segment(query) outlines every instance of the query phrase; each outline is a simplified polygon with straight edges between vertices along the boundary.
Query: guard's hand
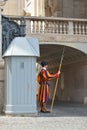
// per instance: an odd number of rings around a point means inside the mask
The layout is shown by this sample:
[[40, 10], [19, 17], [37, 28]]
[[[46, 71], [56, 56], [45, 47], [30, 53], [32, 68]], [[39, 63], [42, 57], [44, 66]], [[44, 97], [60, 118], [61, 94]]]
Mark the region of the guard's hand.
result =
[[56, 72], [55, 77], [58, 78], [59, 76], [58, 72], [57, 74]]

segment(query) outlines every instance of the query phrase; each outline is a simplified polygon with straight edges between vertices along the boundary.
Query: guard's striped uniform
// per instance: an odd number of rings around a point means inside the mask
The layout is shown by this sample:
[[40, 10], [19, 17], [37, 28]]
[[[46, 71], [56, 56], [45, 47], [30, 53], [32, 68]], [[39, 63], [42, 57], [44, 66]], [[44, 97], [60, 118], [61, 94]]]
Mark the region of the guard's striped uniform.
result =
[[38, 99], [40, 103], [41, 109], [41, 111], [44, 111], [45, 113], [46, 109], [46, 104], [50, 96], [50, 88], [48, 82], [50, 80], [54, 78], [55, 76], [56, 78], [56, 74], [52, 74], [47, 71], [48, 70], [42, 69], [37, 78], [38, 83], [39, 81], [40, 86], [38, 92]]

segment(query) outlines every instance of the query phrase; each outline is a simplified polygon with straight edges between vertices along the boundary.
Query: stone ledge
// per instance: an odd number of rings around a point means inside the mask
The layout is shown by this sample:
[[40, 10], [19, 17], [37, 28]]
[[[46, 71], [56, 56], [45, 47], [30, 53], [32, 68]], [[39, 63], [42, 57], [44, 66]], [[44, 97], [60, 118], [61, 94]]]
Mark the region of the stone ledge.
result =
[[3, 112], [3, 116], [4, 115], [8, 117], [37, 117], [38, 115], [38, 113], [34, 113], [26, 114], [28, 113], [24, 114], [8, 114]]
[[37, 37], [39, 40], [39, 42], [77, 42], [78, 44], [78, 42], [82, 43], [80, 42], [87, 43], [87, 35], [82, 35], [84, 36], [80, 35], [71, 35], [65, 34], [67, 35], [61, 34], [45, 33], [46, 34], [42, 33], [36, 33], [38, 34], [34, 33], [33, 34], [29, 34], [26, 36]]

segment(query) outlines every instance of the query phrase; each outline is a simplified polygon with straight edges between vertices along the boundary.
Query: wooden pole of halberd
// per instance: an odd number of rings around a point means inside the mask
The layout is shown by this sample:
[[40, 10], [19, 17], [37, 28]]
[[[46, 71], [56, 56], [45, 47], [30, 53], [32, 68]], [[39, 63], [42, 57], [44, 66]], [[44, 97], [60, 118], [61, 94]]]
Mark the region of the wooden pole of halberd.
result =
[[[57, 78], [55, 86], [54, 93], [52, 98], [51, 109], [50, 107], [50, 112], [52, 112], [52, 109], [53, 107], [56, 94], [56, 92], [58, 84], [59, 78]], [[65, 48], [64, 46], [61, 58], [59, 67], [58, 71], [61, 71], [62, 64], [64, 56]]]

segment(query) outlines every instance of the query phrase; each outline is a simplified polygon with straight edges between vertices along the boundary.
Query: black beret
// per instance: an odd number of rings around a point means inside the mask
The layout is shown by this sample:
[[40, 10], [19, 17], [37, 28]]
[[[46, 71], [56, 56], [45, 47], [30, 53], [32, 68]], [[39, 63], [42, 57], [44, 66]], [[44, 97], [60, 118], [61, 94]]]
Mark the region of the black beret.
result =
[[46, 65], [48, 65], [48, 62], [44, 61], [42, 61], [41, 64], [42, 68], [43, 67]]

